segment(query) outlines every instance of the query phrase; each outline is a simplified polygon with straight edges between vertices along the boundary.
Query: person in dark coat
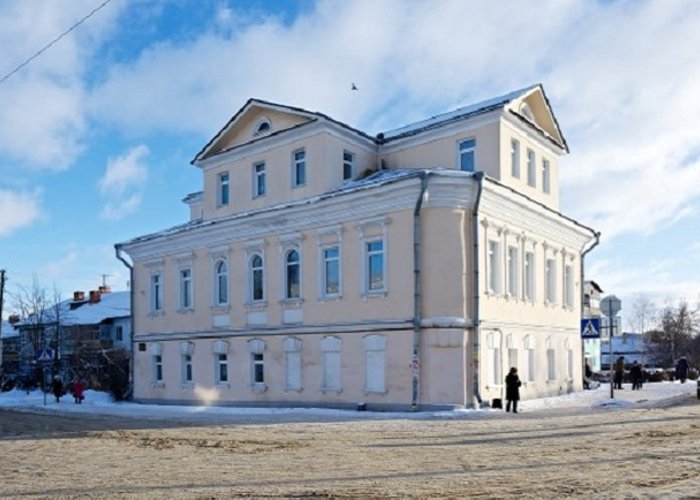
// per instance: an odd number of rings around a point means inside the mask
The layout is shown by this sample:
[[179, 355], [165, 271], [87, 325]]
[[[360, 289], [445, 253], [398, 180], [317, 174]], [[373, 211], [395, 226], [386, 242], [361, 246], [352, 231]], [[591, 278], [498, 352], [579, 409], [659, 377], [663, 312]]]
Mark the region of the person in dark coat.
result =
[[72, 390], [74, 398], [75, 404], [81, 404], [84, 397], [84, 392], [85, 386], [81, 379], [78, 378], [74, 381]]
[[52, 383], [52, 391], [56, 399], [56, 403], [60, 402], [60, 398], [63, 394], [63, 384], [61, 380], [60, 376], [56, 375], [53, 380]]
[[642, 368], [635, 359], [630, 369], [630, 379], [632, 383], [632, 390], [637, 390], [642, 388], [642, 381], [643, 377]]
[[681, 383], [685, 383], [687, 379], [689, 366], [686, 358], [683, 356], [678, 360], [676, 367], [676, 378], [680, 379]]
[[507, 401], [506, 410], [509, 413], [512, 403], [513, 413], [518, 413], [517, 409], [517, 405], [520, 398], [519, 393], [519, 389], [521, 385], [521, 382], [517, 374], [517, 368], [512, 367], [505, 378], [506, 390], [506, 397]]
[[622, 390], [622, 384], [624, 372], [624, 356], [619, 356], [614, 365], [614, 388], [617, 389]]
[[590, 383], [592, 375], [592, 370], [589, 363], [588, 359], [586, 359], [585, 364], [585, 376], [583, 381], [584, 389], [590, 389]]

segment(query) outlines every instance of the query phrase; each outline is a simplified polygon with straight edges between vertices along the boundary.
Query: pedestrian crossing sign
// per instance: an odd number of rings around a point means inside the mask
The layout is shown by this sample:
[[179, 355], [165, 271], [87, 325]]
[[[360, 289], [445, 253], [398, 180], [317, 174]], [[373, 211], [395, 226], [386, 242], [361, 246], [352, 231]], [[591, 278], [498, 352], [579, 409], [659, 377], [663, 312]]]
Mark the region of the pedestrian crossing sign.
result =
[[49, 364], [53, 361], [54, 353], [53, 349], [46, 348], [44, 349], [37, 350], [36, 355], [36, 361], [41, 364]]
[[581, 320], [581, 337], [584, 339], [595, 339], [600, 338], [600, 318], [585, 318]]

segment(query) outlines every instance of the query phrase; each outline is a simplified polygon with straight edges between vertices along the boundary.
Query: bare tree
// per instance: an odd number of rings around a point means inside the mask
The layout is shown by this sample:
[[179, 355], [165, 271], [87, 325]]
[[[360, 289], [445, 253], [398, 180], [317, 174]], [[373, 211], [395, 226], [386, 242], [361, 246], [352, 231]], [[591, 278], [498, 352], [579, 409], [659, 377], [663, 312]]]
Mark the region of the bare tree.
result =
[[651, 341], [649, 330], [654, 327], [657, 319], [658, 309], [653, 299], [648, 295], [644, 293], [639, 293], [633, 298], [630, 308], [631, 313], [627, 317], [628, 326], [632, 332], [639, 333], [643, 335], [643, 356], [642, 361], [645, 365], [648, 361]]
[[650, 333], [650, 346], [655, 362], [663, 366], [672, 367], [680, 356], [689, 356], [691, 363], [700, 363], [700, 356], [693, 352], [693, 347], [697, 344], [695, 340], [700, 329], [700, 307], [691, 308], [685, 300], [681, 299], [675, 307], [670, 302], [666, 304], [660, 314], [658, 327]]

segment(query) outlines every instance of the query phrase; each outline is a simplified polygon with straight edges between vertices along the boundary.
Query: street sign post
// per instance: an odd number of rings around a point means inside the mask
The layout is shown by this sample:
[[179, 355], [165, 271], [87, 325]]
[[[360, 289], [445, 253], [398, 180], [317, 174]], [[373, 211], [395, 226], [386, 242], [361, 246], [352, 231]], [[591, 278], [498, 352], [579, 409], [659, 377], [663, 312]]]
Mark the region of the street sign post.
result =
[[609, 362], [610, 384], [610, 396], [612, 400], [614, 397], [613, 366], [613, 340], [615, 325], [615, 318], [621, 309], [621, 300], [614, 295], [610, 295], [605, 297], [601, 302], [601, 312], [609, 319]]
[[44, 407], [46, 404], [45, 374], [46, 367], [53, 363], [54, 359], [54, 350], [50, 348], [44, 348], [36, 351], [36, 362], [42, 366], [42, 388], [44, 403]]
[[600, 318], [585, 318], [581, 320], [581, 328], [580, 330], [582, 339], [596, 339], [600, 338], [601, 334]]

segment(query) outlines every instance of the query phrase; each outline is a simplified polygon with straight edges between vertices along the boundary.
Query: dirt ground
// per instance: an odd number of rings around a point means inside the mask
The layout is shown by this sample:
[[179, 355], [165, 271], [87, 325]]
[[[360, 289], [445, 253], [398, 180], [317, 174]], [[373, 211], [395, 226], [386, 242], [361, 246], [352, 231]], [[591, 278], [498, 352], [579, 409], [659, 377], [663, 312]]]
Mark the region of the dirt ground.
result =
[[700, 401], [687, 397], [665, 402], [662, 407], [625, 410], [549, 410], [453, 419], [416, 420], [391, 418], [371, 420], [337, 419], [326, 423], [274, 416], [259, 419], [228, 417], [215, 421], [153, 420], [75, 415], [58, 415], [0, 410], [0, 493], [1, 497], [166, 498], [478, 498], [700, 498]]

